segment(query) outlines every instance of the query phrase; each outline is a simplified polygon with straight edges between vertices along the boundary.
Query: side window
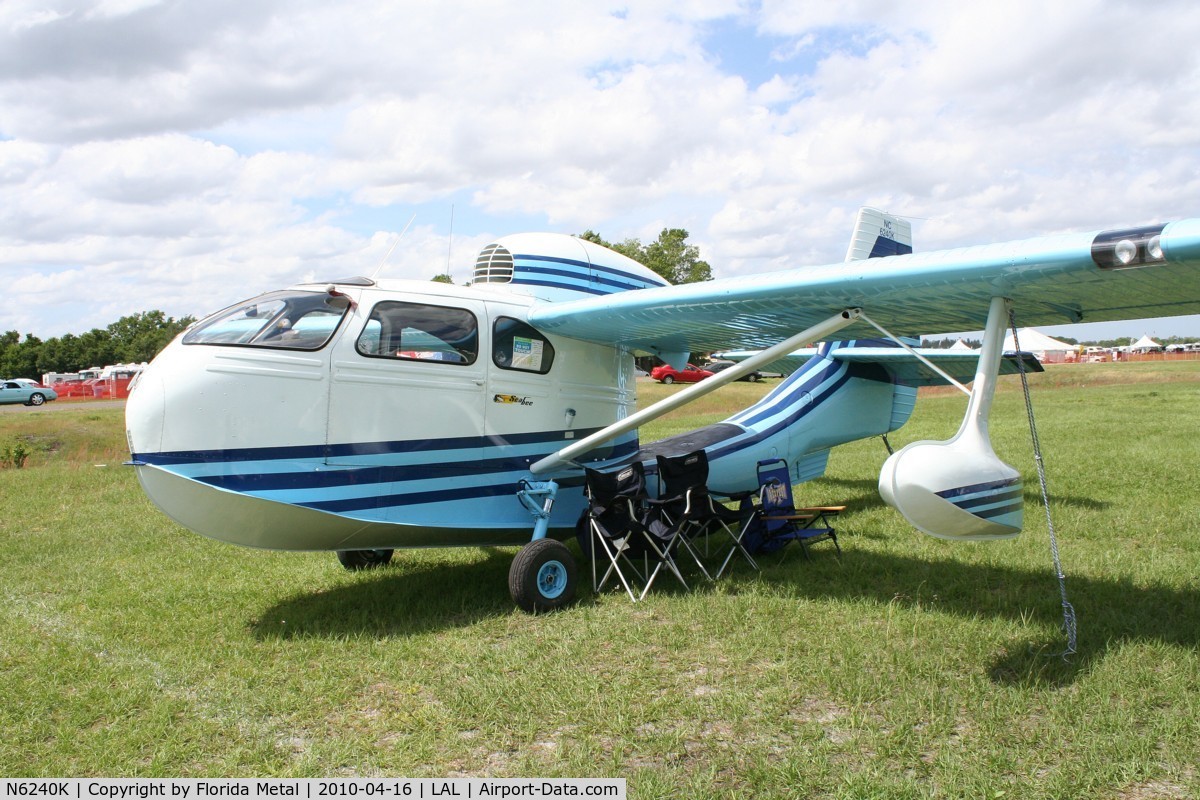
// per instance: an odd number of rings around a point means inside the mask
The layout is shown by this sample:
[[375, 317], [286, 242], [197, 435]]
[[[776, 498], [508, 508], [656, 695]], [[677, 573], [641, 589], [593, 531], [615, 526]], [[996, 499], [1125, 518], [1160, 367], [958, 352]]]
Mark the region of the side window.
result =
[[384, 301], [377, 304], [356, 344], [359, 354], [372, 357], [465, 364], [474, 364], [478, 351], [478, 329], [476, 316], [464, 309], [396, 301]]
[[494, 324], [492, 358], [497, 367], [505, 369], [546, 374], [552, 366], [555, 353], [552, 345], [541, 333], [526, 323], [509, 317], [499, 317]]

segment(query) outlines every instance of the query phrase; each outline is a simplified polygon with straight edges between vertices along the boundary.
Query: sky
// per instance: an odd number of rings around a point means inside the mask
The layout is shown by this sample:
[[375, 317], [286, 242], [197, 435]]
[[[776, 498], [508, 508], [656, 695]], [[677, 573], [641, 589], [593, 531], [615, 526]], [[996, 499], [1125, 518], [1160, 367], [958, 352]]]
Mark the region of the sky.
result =
[[[47, 338], [104, 326], [126, 315], [158, 308], [173, 317], [200, 316], [252, 295], [298, 282], [366, 274], [425, 279], [444, 272], [465, 283], [478, 250], [499, 235], [537, 230], [653, 240], [664, 227], [684, 227], [718, 278], [841, 261], [858, 207], [869, 204], [913, 219], [914, 247], [923, 250], [1200, 217], [1200, 6], [1193, 2], [860, 0], [836, 3], [771, 0], [483, 0], [424, 3], [389, 0], [4, 0], [0, 5], [0, 274], [9, 288], [0, 310], [0, 328]], [[1200, 335], [1200, 316], [1044, 329], [1077, 337]]]

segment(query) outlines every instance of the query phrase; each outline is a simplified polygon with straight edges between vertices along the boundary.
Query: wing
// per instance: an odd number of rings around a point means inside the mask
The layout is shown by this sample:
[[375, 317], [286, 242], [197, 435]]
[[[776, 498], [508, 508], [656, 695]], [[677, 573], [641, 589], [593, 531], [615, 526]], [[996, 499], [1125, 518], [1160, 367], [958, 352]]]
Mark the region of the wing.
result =
[[[1166, 224], [1113, 231], [1051, 236], [1006, 243], [872, 259], [677, 286], [645, 289], [574, 301], [537, 304], [530, 312], [529, 321], [543, 330], [578, 339], [618, 345], [646, 353], [679, 353], [767, 347], [848, 307], [856, 307], [897, 335], [926, 334], [983, 329], [991, 296], [1011, 297], [1019, 323], [1024, 326], [1118, 320], [1200, 313], [1200, 218]], [[862, 322], [846, 333], [865, 333]]]

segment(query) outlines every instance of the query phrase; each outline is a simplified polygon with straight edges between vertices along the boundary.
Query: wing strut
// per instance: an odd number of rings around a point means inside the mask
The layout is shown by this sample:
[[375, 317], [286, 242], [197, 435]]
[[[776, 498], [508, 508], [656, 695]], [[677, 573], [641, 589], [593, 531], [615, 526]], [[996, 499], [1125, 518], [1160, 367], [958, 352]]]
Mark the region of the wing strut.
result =
[[858, 320], [862, 315], [862, 309], [851, 307], [773, 346], [742, 362], [635, 413], [536, 462], [530, 468], [533, 475], [549, 472], [567, 465], [574, 459], [619, 436], [715, 390], [804, 345], [821, 340]]
[[861, 314], [863, 320], [874, 327], [895, 343], [908, 352], [935, 372], [964, 393], [971, 397], [971, 391], [928, 358], [906, 343], [899, 337], [892, 334], [865, 314]]

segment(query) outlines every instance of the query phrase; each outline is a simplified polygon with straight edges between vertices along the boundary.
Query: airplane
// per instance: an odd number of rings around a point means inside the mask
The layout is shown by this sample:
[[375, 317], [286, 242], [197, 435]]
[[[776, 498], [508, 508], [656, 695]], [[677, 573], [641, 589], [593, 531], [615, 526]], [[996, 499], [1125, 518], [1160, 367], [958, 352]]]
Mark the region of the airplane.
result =
[[[131, 459], [146, 495], [173, 520], [202, 535], [249, 547], [299, 551], [333, 551], [348, 570], [380, 566], [402, 548], [520, 545], [508, 577], [515, 603], [530, 613], [556, 609], [574, 600], [577, 569], [566, 545], [584, 509], [583, 470], [644, 461], [653, 484], [656, 455], [707, 451], [712, 491], [726, 496], [756, 489], [755, 465], [762, 459], [786, 458], [796, 484], [822, 475], [832, 446], [897, 430], [912, 414], [918, 386], [933, 380], [974, 380], [960, 432], [946, 442], [913, 442], [890, 456], [881, 470], [880, 495], [918, 529], [941, 538], [980, 540], [1015, 537], [1022, 527], [1020, 474], [994, 456], [986, 425], [998, 373], [1039, 367], [1025, 355], [1000, 352], [1012, 311], [1028, 326], [1200, 313], [1200, 219], [913, 254], [909, 223], [875, 209], [862, 209], [844, 262], [672, 286], [645, 266], [591, 242], [562, 234], [518, 234], [500, 238], [480, 251], [469, 286], [360, 277], [296, 285], [247, 299], [192, 324], [141, 373], [127, 402], [126, 423]], [[640, 441], [639, 426], [812, 343], [821, 343], [806, 361], [759, 401], [721, 422], [655, 442]], [[691, 352], [757, 350], [735, 366], [638, 411], [633, 357], [647, 353], [679, 368]], [[970, 357], [921, 355], [901, 334], [984, 329], [983, 349]]]

